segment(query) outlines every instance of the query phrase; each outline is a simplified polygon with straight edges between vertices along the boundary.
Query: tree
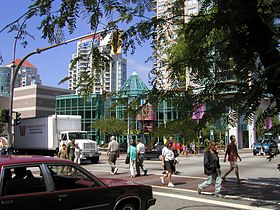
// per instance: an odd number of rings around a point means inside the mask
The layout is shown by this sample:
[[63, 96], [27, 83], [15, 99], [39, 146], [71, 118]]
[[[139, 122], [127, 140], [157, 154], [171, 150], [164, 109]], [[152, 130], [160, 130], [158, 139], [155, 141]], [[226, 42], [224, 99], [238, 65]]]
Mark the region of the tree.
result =
[[[16, 20], [1, 29], [0, 33], [5, 31], [12, 32], [16, 31], [21, 36], [17, 38], [26, 44], [28, 44], [25, 37], [29, 36], [33, 38], [28, 32], [28, 20], [35, 17], [40, 18], [41, 23], [37, 28], [42, 31], [42, 38], [47, 40], [51, 43], [59, 43], [63, 41], [65, 33], [73, 33], [79, 25], [79, 21], [85, 21], [88, 25], [91, 33], [98, 32], [101, 37], [105, 37], [107, 34], [111, 34], [110, 46], [114, 52], [118, 46], [122, 45], [122, 52], [126, 53], [130, 52], [133, 53], [137, 45], [142, 43], [143, 41], [148, 40], [152, 37], [159, 21], [155, 18], [149, 18], [151, 12], [153, 7], [153, 2], [149, 0], [143, 0], [139, 1], [135, 0], [75, 0], [66, 1], [50, 0], [36, 0], [32, 1], [28, 11]], [[93, 65], [89, 67], [90, 71], [102, 71], [104, 66], [111, 60], [110, 53], [102, 51], [93, 47], [92, 52]], [[89, 72], [80, 75], [80, 84], [88, 82], [88, 89], [84, 88], [83, 93], [88, 94], [90, 88], [97, 78], [90, 76]], [[61, 82], [74, 78], [66, 77]], [[73, 66], [78, 59], [73, 59]]]
[[237, 111], [237, 115], [247, 114], [247, 120], [254, 115], [260, 104], [261, 100], [269, 100], [270, 104], [265, 111], [270, 112], [280, 111], [280, 56], [279, 47], [280, 33], [279, 29], [280, 23], [280, 2], [275, 0], [204, 0], [200, 0], [201, 8], [197, 16], [192, 16], [189, 22], [183, 25], [180, 34], [180, 38], [177, 45], [170, 48], [167, 52], [169, 56], [168, 62], [169, 70], [172, 72], [171, 77], [175, 80], [185, 74], [187, 68], [189, 69], [193, 77], [193, 82], [202, 86], [203, 88], [199, 94], [193, 95], [196, 101], [206, 101], [210, 108], [213, 109], [212, 113], [221, 110], [224, 112], [229, 107], [233, 110]]
[[125, 121], [113, 118], [109, 118], [111, 119], [102, 119], [98, 120], [94, 123], [93, 123], [92, 127], [93, 127], [100, 130], [101, 132], [102, 133], [107, 134], [111, 136], [112, 135], [118, 136], [122, 134], [126, 134], [127, 132], [127, 122]]

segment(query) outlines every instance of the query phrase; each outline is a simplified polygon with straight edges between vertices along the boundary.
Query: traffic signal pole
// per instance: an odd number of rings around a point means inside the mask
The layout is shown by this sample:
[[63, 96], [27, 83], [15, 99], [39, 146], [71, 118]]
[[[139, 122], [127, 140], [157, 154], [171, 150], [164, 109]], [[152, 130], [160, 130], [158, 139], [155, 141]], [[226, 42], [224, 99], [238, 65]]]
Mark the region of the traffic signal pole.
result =
[[60, 43], [56, 44], [43, 48], [39, 48], [31, 52], [24, 57], [23, 58], [19, 63], [20, 64], [16, 65], [15, 64], [13, 60], [13, 65], [11, 68], [11, 78], [10, 91], [9, 106], [9, 110], [8, 129], [8, 134], [7, 138], [8, 142], [8, 146], [11, 147], [13, 145], [12, 138], [12, 131], [13, 103], [14, 88], [15, 84], [16, 77], [21, 67], [25, 61], [26, 59], [35, 54], [39, 54], [44, 51], [63, 45], [82, 39], [86, 37], [91, 36], [102, 33], [100, 32], [95, 32], [90, 34], [89, 34], [74, 38]]

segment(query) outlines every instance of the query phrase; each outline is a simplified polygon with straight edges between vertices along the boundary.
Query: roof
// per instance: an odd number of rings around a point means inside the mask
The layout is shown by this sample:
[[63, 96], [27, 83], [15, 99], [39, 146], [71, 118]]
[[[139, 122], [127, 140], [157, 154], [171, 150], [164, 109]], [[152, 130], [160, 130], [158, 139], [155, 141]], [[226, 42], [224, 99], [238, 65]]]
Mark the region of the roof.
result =
[[[37, 68], [35, 66], [26, 60], [25, 60], [22, 65], [23, 66], [30, 68]], [[18, 65], [21, 61], [22, 60], [17, 58], [15, 61], [15, 65]]]
[[70, 161], [59, 158], [46, 156], [26, 155], [3, 155], [1, 156], [0, 157], [0, 168], [4, 165], [10, 165], [26, 163], [47, 163], [65, 162], [72, 162]]
[[128, 79], [124, 84], [120, 90], [122, 92], [127, 95], [134, 96], [136, 96], [144, 93], [148, 91], [149, 90], [143, 81], [144, 80], [141, 80], [137, 73], [134, 71]]

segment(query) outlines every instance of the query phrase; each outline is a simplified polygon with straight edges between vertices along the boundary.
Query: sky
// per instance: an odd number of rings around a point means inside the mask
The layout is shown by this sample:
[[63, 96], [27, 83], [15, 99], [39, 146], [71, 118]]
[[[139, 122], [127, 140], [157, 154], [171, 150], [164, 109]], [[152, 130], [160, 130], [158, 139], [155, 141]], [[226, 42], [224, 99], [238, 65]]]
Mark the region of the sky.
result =
[[[45, 51], [40, 54], [31, 55], [27, 60], [36, 67], [41, 78], [43, 85], [62, 88], [67, 88], [67, 82], [59, 85], [59, 81], [67, 76], [69, 63], [71, 59], [72, 54], [76, 52], [76, 46], [77, 42], [67, 44]], [[134, 54], [132, 55], [128, 54], [127, 56], [123, 55], [127, 60], [127, 79], [131, 74], [135, 70], [149, 88], [148, 79], [148, 74], [152, 67], [152, 62], [147, 63], [145, 62], [152, 53], [152, 50], [147, 41], [143, 46], [138, 46]], [[16, 20], [28, 10], [28, 6], [33, 3], [31, 0], [1, 0], [0, 26], [0, 30], [10, 23]], [[39, 48], [43, 48], [52, 45], [45, 40], [41, 38], [42, 33], [37, 28], [39, 25], [40, 21], [36, 17], [27, 21], [27, 30], [34, 37], [34, 41], [32, 38], [27, 38], [28, 44], [25, 48], [18, 43], [16, 46], [15, 57], [20, 59], [29, 53]], [[16, 34], [14, 32], [8, 33], [7, 29], [0, 34], [0, 52], [4, 61], [2, 65], [10, 64], [13, 59], [14, 43]], [[84, 22], [81, 21], [77, 26], [76, 31], [72, 34], [65, 33], [65, 41], [91, 33], [89, 26]]]

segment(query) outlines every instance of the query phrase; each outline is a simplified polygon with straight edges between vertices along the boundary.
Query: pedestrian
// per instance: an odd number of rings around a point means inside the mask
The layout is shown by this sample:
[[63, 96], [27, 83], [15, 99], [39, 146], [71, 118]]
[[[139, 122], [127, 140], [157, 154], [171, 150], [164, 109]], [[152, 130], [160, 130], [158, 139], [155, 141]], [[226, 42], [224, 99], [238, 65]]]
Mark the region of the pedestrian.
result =
[[188, 157], [189, 152], [189, 148], [187, 144], [185, 147], [185, 156]]
[[[175, 169], [178, 167], [176, 167], [179, 162], [178, 158], [179, 154], [178, 149], [177, 151], [177, 145], [174, 141], [172, 135], [171, 137], [170, 135], [169, 140], [172, 144], [172, 150], [174, 154], [174, 164], [175, 172], [173, 173], [177, 174], [181, 173], [177, 170]], [[179, 145], [178, 143], [179, 147], [178, 148], [180, 148], [180, 143]]]
[[191, 150], [191, 151], [194, 157], [196, 154], [196, 146], [194, 142], [191, 142], [190, 146]]
[[111, 174], [116, 174], [118, 170], [118, 168], [116, 166], [116, 161], [119, 156], [119, 143], [116, 141], [114, 136], [111, 136], [109, 145], [108, 146], [107, 154], [108, 158], [108, 161], [110, 165], [111, 169]]
[[[75, 143], [75, 139], [71, 139], [70, 142], [67, 143], [67, 147], [68, 159], [74, 162], [75, 156], [75, 146], [76, 148]], [[70, 175], [72, 171], [72, 167], [70, 165], [67, 169], [68, 174]]]
[[136, 145], [135, 141], [131, 140], [129, 148], [129, 152], [130, 160], [129, 165], [130, 173], [130, 177], [134, 178], [136, 175], [136, 166], [137, 152]]
[[78, 144], [77, 142], [75, 145], [75, 157], [74, 162], [80, 164], [81, 154], [81, 149]]
[[63, 143], [62, 146], [59, 151], [57, 155], [58, 158], [67, 159], [69, 159], [67, 148], [65, 143]]
[[67, 149], [69, 161], [70, 160], [74, 162], [75, 156], [75, 146], [76, 148], [75, 143], [75, 139], [71, 139], [70, 142], [67, 143]]
[[224, 158], [224, 162], [226, 162], [226, 158], [228, 155], [228, 160], [230, 163], [230, 169], [226, 172], [222, 178], [223, 181], [225, 181], [226, 177], [231, 171], [235, 170], [235, 174], [237, 178], [237, 183], [240, 183], [239, 172], [238, 163], [237, 165], [237, 160], [238, 158], [241, 162], [241, 159], [238, 153], [236, 143], [236, 139], [234, 135], [231, 135], [230, 138], [231, 143], [227, 145], [227, 147], [226, 152]]
[[168, 172], [167, 173], [167, 174], [161, 177], [160, 178], [162, 184], [166, 183], [165, 182], [165, 178], [168, 178], [168, 187], [172, 187], [176, 186], [172, 183], [172, 175], [175, 171], [174, 161], [175, 157], [174, 156], [174, 152], [172, 150], [172, 142], [168, 140], [166, 143], [166, 144], [162, 151], [162, 163], [163, 167], [165, 167]]
[[144, 175], [147, 175], [147, 170], [148, 169], [144, 168], [144, 159], [145, 149], [145, 145], [139, 140], [141, 139], [137, 139], [136, 144], [137, 153], [136, 168], [136, 176], [141, 176], [140, 169], [144, 172]]
[[4, 145], [2, 141], [2, 138], [0, 138], [0, 155], [3, 154], [4, 154]]
[[204, 156], [204, 174], [207, 175], [207, 180], [200, 184], [198, 184], [198, 189], [197, 187], [198, 194], [201, 194], [202, 190], [207, 187], [213, 183], [215, 183], [215, 188], [214, 195], [218, 196], [216, 197], [220, 196], [221, 186], [222, 181], [221, 176], [220, 166], [218, 153], [216, 150], [214, 141], [209, 144], [209, 146], [208, 150], [205, 151]]

